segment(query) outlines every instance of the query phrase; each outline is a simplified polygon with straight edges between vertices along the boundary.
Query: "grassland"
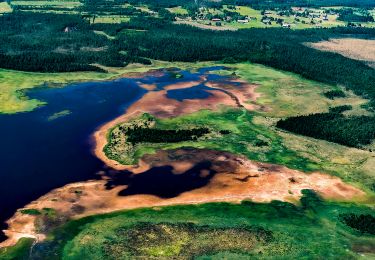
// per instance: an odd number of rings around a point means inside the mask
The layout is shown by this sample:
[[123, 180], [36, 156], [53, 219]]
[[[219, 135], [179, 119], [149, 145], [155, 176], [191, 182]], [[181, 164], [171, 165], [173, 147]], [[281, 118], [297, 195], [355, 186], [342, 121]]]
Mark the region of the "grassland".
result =
[[77, 259], [81, 258], [100, 259], [119, 259], [137, 257], [149, 258], [208, 259], [220, 259], [259, 258], [263, 259], [318, 258], [335, 259], [339, 258], [352, 259], [362, 256], [374, 257], [374, 237], [367, 234], [363, 234], [347, 226], [339, 220], [339, 215], [343, 213], [366, 214], [373, 214], [373, 209], [351, 204], [323, 202], [312, 192], [306, 191], [300, 205], [296, 206], [292, 204], [280, 202], [274, 202], [267, 204], [261, 204], [246, 202], [239, 204], [220, 203], [199, 205], [168, 207], [115, 212], [110, 214], [94, 216], [72, 221], [53, 232], [47, 240], [39, 245], [34, 246], [32, 253], [35, 258], [42, 257], [47, 258], [52, 256], [64, 259]]
[[10, 6], [7, 2], [0, 2], [0, 15], [6, 13], [12, 12], [12, 8]]
[[71, 8], [75, 8], [83, 5], [82, 4], [82, 3], [78, 1], [11, 1], [12, 5], [17, 6], [30, 6], [39, 7], [37, 6], [52, 7]]
[[130, 17], [125, 16], [121, 15], [100, 15], [95, 17], [94, 23], [114, 23], [112, 24], [128, 22], [130, 21]]
[[305, 79], [295, 74], [277, 70], [265, 66], [246, 63], [234, 65], [234, 70], [237, 75], [249, 82], [258, 84], [257, 92], [262, 95], [257, 99], [257, 103], [272, 109], [262, 114], [268, 117], [274, 117], [278, 118], [306, 114], [324, 112], [328, 112], [329, 107], [342, 106], [340, 105], [349, 104], [353, 107], [350, 113], [360, 115], [369, 113], [361, 107], [369, 101], [344, 90], [347, 94], [346, 98], [341, 98], [332, 100], [325, 97], [324, 92], [331, 90], [343, 90], [338, 86], [334, 86]]
[[15, 246], [11, 247], [0, 248], [0, 259], [5, 260], [23, 259], [27, 259], [29, 255], [30, 249], [34, 242], [34, 239], [30, 238], [21, 238], [17, 244]]
[[8, 114], [20, 112], [30, 111], [44, 104], [43, 102], [33, 99], [29, 99], [24, 95], [24, 91], [39, 86], [61, 86], [61, 84], [66, 84], [70, 82], [93, 80], [103, 80], [115, 75], [111, 74], [90, 72], [68, 73], [32, 73], [15, 71], [5, 70], [0, 70], [0, 75], [1, 81], [0, 86], [1, 90], [0, 99], [0, 113], [6, 113]]
[[168, 8], [166, 9], [172, 13], [179, 15], [187, 15], [188, 13], [188, 11], [180, 6], [176, 7]]

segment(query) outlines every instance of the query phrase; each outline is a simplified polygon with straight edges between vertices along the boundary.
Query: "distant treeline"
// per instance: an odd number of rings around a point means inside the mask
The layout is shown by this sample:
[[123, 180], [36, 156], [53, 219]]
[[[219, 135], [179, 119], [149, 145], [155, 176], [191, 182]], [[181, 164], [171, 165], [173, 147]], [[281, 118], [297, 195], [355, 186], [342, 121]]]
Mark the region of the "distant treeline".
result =
[[136, 127], [132, 128], [129, 128], [124, 131], [127, 137], [127, 141], [133, 144], [145, 142], [152, 143], [171, 143], [196, 140], [200, 137], [210, 132], [208, 128], [203, 128], [205, 127], [200, 128], [188, 129], [168, 130], [152, 128], [140, 127]]
[[338, 20], [344, 21], [347, 22], [374, 22], [374, 19], [370, 12], [362, 9], [360, 13], [359, 14], [354, 12], [354, 10], [350, 8], [344, 8], [338, 11], [339, 15]]
[[370, 144], [375, 138], [375, 117], [363, 116], [349, 117], [339, 114], [351, 107], [344, 107], [341, 109], [334, 109], [329, 113], [321, 113], [303, 116], [291, 117], [277, 122], [277, 127], [299, 134], [329, 141], [352, 147], [359, 147]]

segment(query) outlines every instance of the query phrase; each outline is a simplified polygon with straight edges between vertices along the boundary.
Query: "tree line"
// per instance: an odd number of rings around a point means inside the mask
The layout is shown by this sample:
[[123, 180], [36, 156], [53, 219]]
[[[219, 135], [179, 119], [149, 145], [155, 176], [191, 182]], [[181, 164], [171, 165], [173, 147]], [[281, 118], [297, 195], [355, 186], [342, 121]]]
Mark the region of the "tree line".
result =
[[292, 117], [278, 121], [276, 125], [277, 127], [294, 133], [325, 140], [352, 147], [361, 147], [372, 143], [375, 138], [375, 117], [365, 116], [359, 116], [351, 117], [340, 114], [349, 107], [345, 107], [341, 109], [332, 110], [328, 113], [321, 113]]
[[196, 140], [200, 137], [210, 132], [209, 128], [201, 128], [169, 130], [159, 129], [156, 128], [138, 127], [137, 126], [132, 128], [128, 128], [124, 131], [127, 138], [127, 141], [133, 144], [146, 142], [149, 143], [172, 143], [186, 141], [191, 141]]

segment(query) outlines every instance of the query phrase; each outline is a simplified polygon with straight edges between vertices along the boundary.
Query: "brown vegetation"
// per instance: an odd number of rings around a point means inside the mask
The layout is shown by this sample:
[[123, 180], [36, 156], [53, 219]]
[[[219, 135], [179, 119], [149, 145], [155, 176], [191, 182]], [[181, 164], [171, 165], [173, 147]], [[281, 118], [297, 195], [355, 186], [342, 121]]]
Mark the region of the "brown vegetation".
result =
[[323, 41], [315, 43], [309, 43], [308, 45], [314, 48], [326, 51], [336, 52], [346, 57], [359, 60], [364, 61], [370, 66], [375, 68], [375, 39], [368, 39], [346, 38], [340, 39], [332, 39], [328, 41]]

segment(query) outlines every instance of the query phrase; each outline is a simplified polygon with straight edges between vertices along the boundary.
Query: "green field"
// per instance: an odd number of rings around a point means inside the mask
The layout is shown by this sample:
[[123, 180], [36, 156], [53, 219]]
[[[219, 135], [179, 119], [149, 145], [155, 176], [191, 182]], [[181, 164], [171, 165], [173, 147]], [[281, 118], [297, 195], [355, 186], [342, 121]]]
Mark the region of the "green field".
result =
[[179, 15], [187, 15], [188, 13], [188, 11], [180, 6], [178, 7], [167, 8], [167, 10], [171, 12], [172, 13]]
[[101, 16], [96, 16], [95, 19], [94, 23], [120, 23], [129, 22], [130, 18], [130, 17], [125, 16], [121, 15], [99, 15]]
[[33, 110], [33, 109], [44, 104], [43, 102], [33, 99], [29, 99], [24, 93], [25, 90], [41, 86], [45, 86], [58, 87], [71, 82], [94, 80], [103, 80], [114, 76], [114, 74], [99, 73], [91, 72], [63, 73], [34, 73], [4, 70], [0, 70], [0, 76], [1, 80], [0, 85], [1, 92], [0, 97], [0, 113], [4, 113], [8, 114]]
[[12, 5], [19, 6], [41, 6], [58, 7], [71, 8], [75, 8], [83, 5], [78, 1], [11, 1]]
[[[72, 221], [54, 231], [45, 242], [33, 248], [32, 257], [71, 259], [125, 259], [137, 257], [149, 258], [208, 259], [238, 259], [251, 257], [258, 259], [294, 259], [298, 258], [309, 259], [355, 259], [361, 256], [369, 258], [374, 257], [375, 240], [373, 236], [348, 226], [340, 220], [341, 214], [374, 214], [373, 209], [349, 203], [337, 203], [323, 202], [312, 192], [306, 191], [299, 206], [277, 201], [266, 204], [247, 202], [236, 204], [220, 203], [185, 206], [177, 206], [116, 212], [104, 215], [98, 215]], [[25, 254], [24, 242], [20, 241], [17, 250], [13, 250], [12, 255]], [[6, 254], [3, 249], [0, 253], [0, 259], [12, 259]]]

